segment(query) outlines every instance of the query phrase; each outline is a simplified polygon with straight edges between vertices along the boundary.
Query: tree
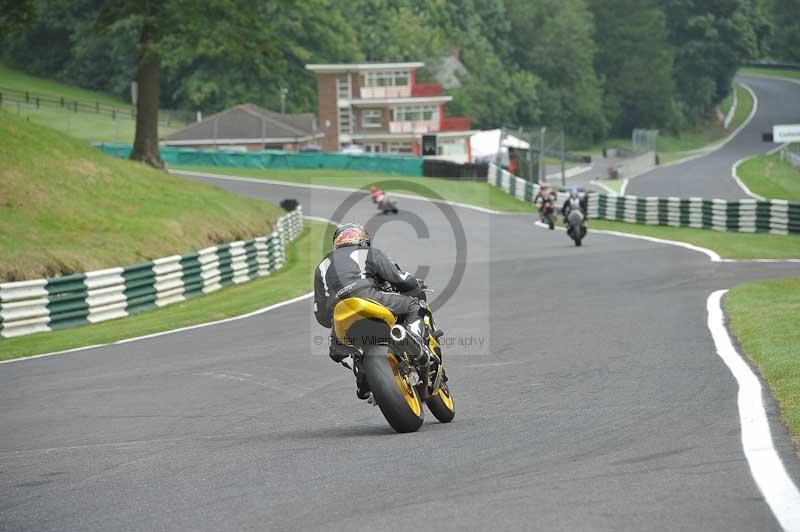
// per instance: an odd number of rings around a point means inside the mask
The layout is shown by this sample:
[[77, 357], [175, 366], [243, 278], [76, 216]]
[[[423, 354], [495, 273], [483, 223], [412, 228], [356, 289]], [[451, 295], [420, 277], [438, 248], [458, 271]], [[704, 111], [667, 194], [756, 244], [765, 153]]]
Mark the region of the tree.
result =
[[777, 59], [800, 62], [800, 18], [795, 14], [800, 13], [800, 0], [773, 0], [766, 9], [774, 25], [774, 32], [769, 42], [769, 54]]
[[0, 0], [0, 35], [15, 33], [25, 30], [33, 24], [36, 16], [36, 12], [34, 0]]
[[594, 28], [592, 16], [583, 0], [543, 0], [533, 3], [526, 0], [508, 0], [507, 6], [511, 27], [512, 58], [514, 65], [524, 71], [531, 72], [540, 78], [539, 101], [543, 122], [548, 125], [564, 127], [572, 136], [587, 139], [598, 139], [605, 135], [607, 128], [607, 121], [603, 113], [601, 83], [594, 70], [594, 61], [596, 46], [593, 38]]
[[[427, 71], [432, 71], [446, 52], [447, 45], [444, 33], [435, 23], [435, 17], [431, 13], [436, 13], [444, 2], [440, 0], [435, 0], [429, 3], [412, 0], [337, 0], [335, 4], [356, 31], [359, 47], [362, 51], [366, 60], [375, 62], [418, 61], [425, 62]], [[422, 71], [423, 77], [428, 73]]]
[[662, 0], [666, 15], [669, 40], [676, 48], [674, 73], [677, 90], [685, 115], [690, 121], [708, 116], [713, 108], [728, 94], [735, 73], [741, 63], [761, 55], [770, 27], [759, 0], [719, 0], [712, 2], [697, 0]]
[[138, 22], [139, 28], [136, 80], [138, 88], [136, 130], [131, 159], [141, 161], [155, 167], [163, 167], [159, 149], [158, 126], [162, 63], [177, 70], [199, 58], [224, 60], [240, 66], [245, 64], [258, 76], [267, 71], [270, 60], [279, 57], [269, 25], [264, 24], [263, 5], [242, 0], [111, 0], [102, 10], [97, 21], [97, 28], [108, 29], [115, 23], [128, 19]]
[[202, 46], [196, 50], [187, 49], [179, 54], [170, 53], [163, 59], [164, 87], [166, 94], [162, 95], [162, 103], [180, 108], [199, 109], [216, 111], [244, 102], [252, 102], [273, 109], [281, 108], [281, 90], [288, 89], [286, 108], [289, 112], [313, 110], [316, 99], [316, 84], [314, 75], [305, 69], [306, 63], [361, 61], [363, 57], [356, 42], [355, 33], [345, 18], [332, 5], [331, 0], [298, 0], [261, 3], [255, 16], [244, 28], [226, 21], [222, 27], [218, 24], [214, 25], [214, 32], [222, 32], [231, 45]]
[[595, 59], [595, 67], [598, 74], [604, 81], [604, 110], [615, 135], [629, 135], [633, 128], [663, 128], [672, 122], [674, 92], [673, 71], [674, 51], [667, 41], [666, 21], [663, 11], [651, 0], [591, 0], [590, 5], [595, 21], [595, 40], [598, 44], [598, 53]]

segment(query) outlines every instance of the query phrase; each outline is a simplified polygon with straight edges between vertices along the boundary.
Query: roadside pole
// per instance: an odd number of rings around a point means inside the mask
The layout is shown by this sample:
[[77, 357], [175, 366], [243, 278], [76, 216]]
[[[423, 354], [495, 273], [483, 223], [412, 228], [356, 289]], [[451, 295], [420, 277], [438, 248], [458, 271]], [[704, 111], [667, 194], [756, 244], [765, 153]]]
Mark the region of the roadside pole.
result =
[[527, 153], [528, 161], [528, 170], [527, 177], [532, 183], [537, 181], [534, 177], [534, 159], [533, 152], [534, 138], [534, 134], [531, 130], [529, 137], [529, 145]]
[[564, 130], [562, 127], [560, 138], [560, 147], [561, 169], [561, 176], [562, 188], [566, 188], [565, 163], [565, 135]]
[[540, 131], [540, 145], [538, 157], [539, 163], [539, 178], [537, 181], [541, 183], [545, 180], [546, 172], [544, 157], [545, 145], [545, 139], [546, 127], [542, 127]]

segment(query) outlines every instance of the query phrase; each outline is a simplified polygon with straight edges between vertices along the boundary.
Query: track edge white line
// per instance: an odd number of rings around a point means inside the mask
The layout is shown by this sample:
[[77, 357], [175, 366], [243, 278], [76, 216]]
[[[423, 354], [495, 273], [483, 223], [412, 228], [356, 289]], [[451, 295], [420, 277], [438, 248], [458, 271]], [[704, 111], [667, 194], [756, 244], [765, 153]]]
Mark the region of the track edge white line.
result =
[[770, 428], [763, 402], [762, 387], [759, 379], [735, 347], [725, 325], [725, 318], [721, 304], [722, 298], [729, 290], [719, 290], [711, 293], [707, 300], [707, 325], [712, 336], [717, 354], [725, 364], [736, 380], [738, 385], [737, 404], [740, 419], [742, 447], [753, 477], [764, 498], [781, 527], [787, 532], [800, 532], [800, 492], [787, 472], [774, 445]]

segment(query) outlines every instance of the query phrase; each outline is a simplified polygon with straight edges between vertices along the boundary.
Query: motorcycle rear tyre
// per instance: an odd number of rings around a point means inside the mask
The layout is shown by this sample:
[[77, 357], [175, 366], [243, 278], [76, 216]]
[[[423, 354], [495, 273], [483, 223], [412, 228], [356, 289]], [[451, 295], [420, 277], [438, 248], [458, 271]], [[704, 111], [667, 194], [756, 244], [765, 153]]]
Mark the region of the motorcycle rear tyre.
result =
[[399, 433], [415, 432], [422, 426], [424, 414], [422, 408], [422, 403], [415, 389], [409, 386], [399, 374], [397, 368], [395, 355], [385, 346], [376, 346], [371, 348], [365, 353], [363, 366], [370, 389], [376, 402], [387, 421], [394, 430]]

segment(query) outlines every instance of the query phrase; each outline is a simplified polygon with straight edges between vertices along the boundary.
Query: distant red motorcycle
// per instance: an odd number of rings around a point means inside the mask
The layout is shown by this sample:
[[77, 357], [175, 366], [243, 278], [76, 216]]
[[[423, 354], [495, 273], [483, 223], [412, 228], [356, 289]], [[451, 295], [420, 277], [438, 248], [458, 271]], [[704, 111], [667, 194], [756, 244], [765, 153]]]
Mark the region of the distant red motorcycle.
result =
[[550, 230], [554, 230], [556, 221], [555, 209], [552, 201], [545, 200], [540, 211], [540, 218], [542, 222], [547, 223]]
[[398, 212], [395, 201], [388, 197], [386, 193], [376, 187], [372, 187], [371, 196], [372, 201], [376, 204], [378, 209], [382, 214], [386, 214], [390, 213], [397, 214]]

